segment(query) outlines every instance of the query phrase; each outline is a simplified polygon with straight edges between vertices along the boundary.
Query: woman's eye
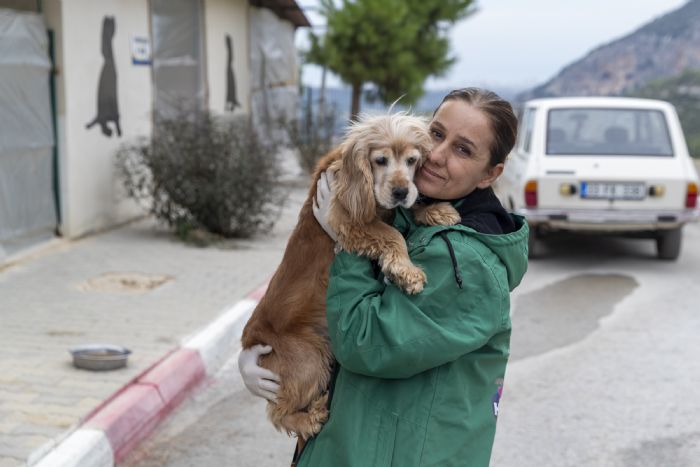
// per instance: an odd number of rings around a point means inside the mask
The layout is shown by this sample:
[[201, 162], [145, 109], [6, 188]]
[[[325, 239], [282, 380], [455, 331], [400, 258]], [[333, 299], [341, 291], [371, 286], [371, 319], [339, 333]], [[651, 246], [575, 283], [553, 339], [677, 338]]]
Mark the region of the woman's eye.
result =
[[457, 146], [457, 150], [459, 153], [464, 155], [467, 156], [471, 155], [471, 152], [467, 147], [463, 146]]
[[431, 129], [431, 135], [436, 139], [442, 139], [443, 135], [440, 131], [435, 129]]
[[410, 166], [416, 163], [417, 159], [414, 157], [409, 157], [406, 162]]
[[375, 163], [378, 165], [383, 166], [387, 164], [387, 158], [383, 156], [375, 159]]

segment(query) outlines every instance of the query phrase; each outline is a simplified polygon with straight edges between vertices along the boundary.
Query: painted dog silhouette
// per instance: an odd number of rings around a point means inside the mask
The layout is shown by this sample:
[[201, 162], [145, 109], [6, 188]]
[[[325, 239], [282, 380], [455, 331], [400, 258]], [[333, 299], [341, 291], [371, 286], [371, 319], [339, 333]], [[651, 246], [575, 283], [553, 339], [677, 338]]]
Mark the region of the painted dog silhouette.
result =
[[227, 34], [226, 36], [227, 58], [227, 84], [226, 103], [225, 107], [227, 111], [232, 111], [241, 106], [237, 99], [235, 76], [232, 65], [233, 63], [233, 58], [232, 41], [231, 36]]
[[116, 71], [113, 54], [112, 43], [115, 32], [115, 22], [114, 17], [105, 16], [103, 20], [102, 31], [102, 42], [101, 47], [104, 60], [104, 64], [100, 74], [98, 86], [97, 115], [86, 127], [88, 129], [99, 123], [102, 133], [110, 138], [112, 134], [112, 130], [107, 124], [113, 121], [116, 128], [117, 137], [121, 135], [117, 97]]

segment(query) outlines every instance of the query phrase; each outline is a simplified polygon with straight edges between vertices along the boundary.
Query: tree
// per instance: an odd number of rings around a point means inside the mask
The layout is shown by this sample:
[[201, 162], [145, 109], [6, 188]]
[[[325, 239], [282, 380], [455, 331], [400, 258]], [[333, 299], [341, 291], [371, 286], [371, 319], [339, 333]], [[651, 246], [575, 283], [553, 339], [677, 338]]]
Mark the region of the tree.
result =
[[321, 12], [327, 21], [325, 36], [311, 35], [311, 48], [306, 58], [310, 62], [325, 66], [352, 87], [351, 120], [359, 114], [361, 94], [366, 83], [372, 86], [368, 94], [388, 104], [402, 96], [406, 103], [413, 103], [422, 95], [424, 82], [430, 75], [441, 76], [455, 61], [449, 54], [449, 42], [447, 35], [450, 26], [475, 11], [472, 0], [343, 0], [340, 7], [332, 0], [321, 0]]

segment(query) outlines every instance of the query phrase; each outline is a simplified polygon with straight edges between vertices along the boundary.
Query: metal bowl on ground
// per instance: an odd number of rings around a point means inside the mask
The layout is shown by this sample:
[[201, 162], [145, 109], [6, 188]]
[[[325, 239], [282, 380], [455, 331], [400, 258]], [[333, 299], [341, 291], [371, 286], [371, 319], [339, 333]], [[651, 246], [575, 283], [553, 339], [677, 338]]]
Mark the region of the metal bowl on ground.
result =
[[96, 371], [106, 371], [121, 368], [125, 366], [129, 355], [131, 351], [123, 347], [114, 345], [104, 344], [90, 344], [76, 347], [69, 350], [73, 357], [73, 364], [78, 368]]

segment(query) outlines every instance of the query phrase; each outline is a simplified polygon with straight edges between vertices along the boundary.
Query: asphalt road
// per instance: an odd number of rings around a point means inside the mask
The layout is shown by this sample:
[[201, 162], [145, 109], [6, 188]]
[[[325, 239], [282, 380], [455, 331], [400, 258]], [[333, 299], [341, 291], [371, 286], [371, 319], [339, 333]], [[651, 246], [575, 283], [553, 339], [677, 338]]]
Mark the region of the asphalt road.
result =
[[[677, 262], [656, 261], [653, 241], [571, 236], [551, 239], [541, 259], [531, 261], [529, 271], [521, 286], [513, 293], [513, 321], [512, 354], [507, 373], [492, 461], [496, 467], [603, 467], [700, 466], [700, 405], [696, 400], [700, 382], [700, 225], [685, 227], [683, 252]], [[193, 395], [125, 462], [125, 466], [288, 466], [294, 441], [274, 431], [265, 420], [264, 403], [245, 392], [233, 359], [215, 378]]]

